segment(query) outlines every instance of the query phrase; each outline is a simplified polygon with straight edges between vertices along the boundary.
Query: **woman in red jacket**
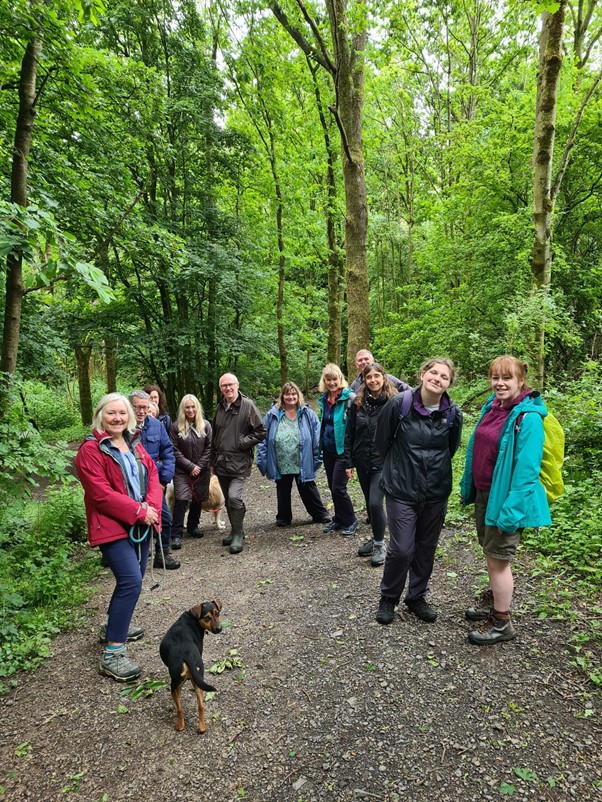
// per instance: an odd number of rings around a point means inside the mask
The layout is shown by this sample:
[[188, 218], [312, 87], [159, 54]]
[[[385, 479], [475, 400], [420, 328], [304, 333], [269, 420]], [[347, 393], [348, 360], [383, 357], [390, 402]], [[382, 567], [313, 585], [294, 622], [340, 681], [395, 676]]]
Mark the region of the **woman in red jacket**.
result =
[[144, 634], [143, 628], [129, 626], [142, 588], [142, 581], [146, 566], [153, 527], [160, 529], [162, 494], [156, 466], [133, 433], [136, 427], [136, 419], [128, 401], [122, 394], [113, 393], [103, 396], [95, 411], [92, 432], [81, 445], [75, 460], [77, 475], [83, 487], [90, 546], [99, 546], [104, 560], [115, 576], [116, 584], [109, 606], [107, 623], [100, 635], [106, 645], [100, 660], [100, 672], [119, 681], [127, 681], [140, 676], [141, 668], [127, 656], [126, 641], [140, 639]]

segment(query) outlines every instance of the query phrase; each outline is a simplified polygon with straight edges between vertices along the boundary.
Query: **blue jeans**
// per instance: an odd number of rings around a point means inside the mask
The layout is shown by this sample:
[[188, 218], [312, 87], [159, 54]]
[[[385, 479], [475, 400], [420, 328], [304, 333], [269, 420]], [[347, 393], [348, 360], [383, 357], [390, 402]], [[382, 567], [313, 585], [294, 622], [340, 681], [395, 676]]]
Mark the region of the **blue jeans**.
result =
[[134, 544], [127, 538], [100, 545], [100, 550], [108, 566], [114, 574], [116, 585], [112, 595], [108, 610], [107, 635], [107, 641], [117, 643], [125, 643], [127, 639], [127, 632], [139, 597], [142, 589], [142, 583], [147, 563], [151, 539], [148, 535], [140, 544]]

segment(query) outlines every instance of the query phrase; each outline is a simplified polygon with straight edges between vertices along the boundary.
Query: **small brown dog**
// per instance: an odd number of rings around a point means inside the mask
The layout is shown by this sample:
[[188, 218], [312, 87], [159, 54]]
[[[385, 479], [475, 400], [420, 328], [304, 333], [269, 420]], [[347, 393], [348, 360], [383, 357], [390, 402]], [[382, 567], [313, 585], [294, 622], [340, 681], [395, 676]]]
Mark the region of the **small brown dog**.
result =
[[181, 698], [181, 693], [184, 682], [188, 679], [192, 682], [197, 699], [198, 711], [198, 732], [202, 734], [206, 731], [204, 711], [204, 691], [215, 691], [215, 688], [204, 681], [204, 665], [202, 660], [203, 644], [205, 630], [217, 634], [221, 632], [220, 619], [221, 603], [219, 599], [194, 606], [181, 616], [170, 628], [162, 640], [160, 646], [160, 655], [163, 662], [168, 667], [171, 679], [171, 693], [177, 712], [176, 731], [182, 731], [185, 726]]
[[[221, 513], [225, 506], [225, 499], [217, 476], [212, 475], [210, 479], [208, 498], [201, 504], [202, 511], [213, 512], [215, 526], [220, 531], [226, 529], [226, 525]], [[166, 486], [166, 498], [169, 508], [173, 513], [174, 501], [174, 496], [173, 481]]]

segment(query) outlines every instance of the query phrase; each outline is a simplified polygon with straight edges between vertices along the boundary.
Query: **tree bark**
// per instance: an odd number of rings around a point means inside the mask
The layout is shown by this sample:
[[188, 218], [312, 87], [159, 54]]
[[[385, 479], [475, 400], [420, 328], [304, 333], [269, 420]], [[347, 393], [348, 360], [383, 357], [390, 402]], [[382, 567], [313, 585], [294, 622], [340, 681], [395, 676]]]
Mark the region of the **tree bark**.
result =
[[106, 387], [107, 394], [108, 393], [116, 392], [117, 386], [117, 359], [116, 355], [115, 342], [113, 337], [107, 337], [105, 340], [104, 352], [105, 350], [105, 365]]
[[[19, 107], [14, 142], [11, 181], [11, 201], [23, 207], [27, 207], [28, 171], [27, 159], [31, 145], [33, 124], [35, 116], [36, 82], [38, 65], [41, 48], [41, 40], [33, 39], [27, 45], [22, 61], [19, 82]], [[24, 293], [22, 254], [14, 253], [7, 257], [6, 289], [3, 334], [2, 353], [0, 361], [0, 371], [12, 375], [16, 371], [20, 331], [22, 301]]]
[[[541, 16], [541, 31], [539, 45], [539, 66], [537, 80], [533, 166], [533, 214], [535, 237], [531, 260], [531, 267], [535, 290], [549, 293], [551, 283], [551, 241], [553, 201], [552, 196], [552, 171], [556, 125], [556, 112], [559, 77], [562, 60], [562, 41], [566, 0], [560, 0], [560, 6], [554, 14], [545, 11]], [[539, 387], [543, 387], [545, 347], [545, 312], [542, 308], [542, 317], [536, 333], [536, 376]]]
[[75, 346], [75, 354], [77, 366], [77, 371], [80, 405], [80, 412], [82, 424], [86, 426], [90, 426], [92, 422], [93, 411], [92, 406], [92, 400], [90, 376], [90, 362], [92, 350], [91, 346], [85, 344]]

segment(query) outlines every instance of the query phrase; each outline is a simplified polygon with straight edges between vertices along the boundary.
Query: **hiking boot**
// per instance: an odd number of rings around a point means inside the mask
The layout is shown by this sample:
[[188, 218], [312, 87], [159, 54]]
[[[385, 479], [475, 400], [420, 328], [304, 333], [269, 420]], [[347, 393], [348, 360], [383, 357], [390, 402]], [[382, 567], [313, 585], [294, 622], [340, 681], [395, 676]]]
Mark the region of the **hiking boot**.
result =
[[328, 516], [327, 515], [321, 518], [312, 518], [312, 522], [316, 524], [326, 524], [331, 523], [332, 519]]
[[191, 530], [187, 530], [187, 534], [191, 537], [196, 538], [202, 538], [204, 537], [204, 533], [198, 526]]
[[177, 537], [172, 537], [171, 542], [171, 549], [174, 550], [179, 550], [183, 547], [182, 546], [181, 538], [176, 536]]
[[512, 624], [511, 619], [509, 614], [503, 615], [492, 610], [491, 612], [480, 628], [469, 633], [468, 638], [472, 644], [483, 646], [511, 640], [516, 637], [516, 632]]
[[277, 518], [276, 521], [276, 526], [279, 527], [287, 527], [291, 525], [291, 521], [286, 521], [282, 519]]
[[346, 527], [341, 530], [341, 535], [346, 536], [350, 536], [354, 535], [357, 530], [359, 526], [359, 523], [356, 519], [353, 523]]
[[419, 597], [421, 598], [405, 602], [408, 610], [420, 619], [428, 623], [434, 623], [438, 616], [437, 611], [426, 601], [424, 597]]
[[[127, 641], [136, 641], [140, 639], [144, 636], [145, 632], [144, 628], [130, 625], [127, 634]], [[99, 643], [106, 644], [107, 640], [106, 634], [107, 632], [107, 624], [105, 623], [101, 625], [99, 632]]]
[[381, 596], [378, 609], [376, 616], [376, 621], [382, 625], [388, 625], [392, 623], [394, 619], [396, 602], [393, 599]]
[[141, 675], [141, 667], [128, 657], [126, 647], [122, 648], [113, 652], [103, 652], [99, 662], [99, 673], [109, 676], [118, 681], [125, 682], [135, 679]]
[[373, 552], [374, 540], [371, 538], [358, 549], [357, 555], [361, 557], [366, 557], [371, 556]]
[[384, 541], [379, 542], [374, 542], [372, 554], [371, 559], [371, 565], [375, 567], [381, 566], [384, 564], [386, 555], [386, 545]]
[[153, 563], [153, 567], [161, 570], [164, 566], [166, 570], [174, 570], [179, 568], [181, 564], [178, 560], [174, 559], [172, 555], [169, 552], [164, 555], [164, 563], [161, 552], [156, 552]]
[[481, 593], [474, 605], [465, 610], [465, 616], [467, 620], [475, 621], [486, 620], [493, 609], [493, 595], [492, 590], [488, 588]]
[[342, 524], [336, 521], [332, 521], [323, 527], [323, 532], [328, 533], [335, 531], [341, 530], [343, 528]]

